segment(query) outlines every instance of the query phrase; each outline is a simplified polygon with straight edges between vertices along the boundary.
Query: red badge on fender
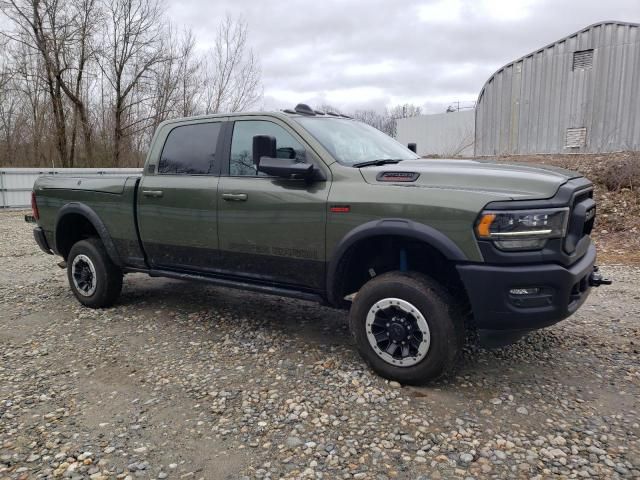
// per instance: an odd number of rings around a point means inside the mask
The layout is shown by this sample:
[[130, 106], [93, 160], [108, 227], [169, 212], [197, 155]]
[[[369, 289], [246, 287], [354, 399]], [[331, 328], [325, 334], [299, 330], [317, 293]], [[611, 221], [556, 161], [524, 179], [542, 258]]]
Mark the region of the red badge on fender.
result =
[[333, 213], [349, 213], [350, 211], [350, 206], [348, 205], [335, 205], [330, 207], [330, 211]]

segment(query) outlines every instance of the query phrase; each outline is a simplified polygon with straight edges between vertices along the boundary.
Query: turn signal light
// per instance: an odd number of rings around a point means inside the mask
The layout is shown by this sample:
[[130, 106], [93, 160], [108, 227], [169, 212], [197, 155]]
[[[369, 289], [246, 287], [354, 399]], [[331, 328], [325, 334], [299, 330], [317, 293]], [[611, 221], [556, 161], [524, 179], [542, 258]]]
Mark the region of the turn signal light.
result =
[[476, 229], [478, 236], [482, 238], [486, 238], [491, 236], [491, 231], [490, 229], [492, 224], [496, 217], [496, 214], [484, 214], [478, 223]]

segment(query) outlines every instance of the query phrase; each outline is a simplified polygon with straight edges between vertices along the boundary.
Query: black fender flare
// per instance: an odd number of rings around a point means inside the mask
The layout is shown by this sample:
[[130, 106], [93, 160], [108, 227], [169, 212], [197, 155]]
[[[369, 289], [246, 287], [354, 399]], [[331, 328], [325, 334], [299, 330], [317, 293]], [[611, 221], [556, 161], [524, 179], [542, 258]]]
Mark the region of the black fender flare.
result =
[[64, 205], [59, 211], [55, 222], [54, 235], [56, 248], [56, 252], [59, 253], [57, 248], [58, 240], [62, 234], [61, 229], [61, 220], [66, 216], [70, 214], [77, 214], [82, 216], [88, 220], [94, 228], [98, 234], [110, 258], [117, 266], [122, 267], [123, 265], [122, 261], [111, 236], [108, 230], [96, 212], [84, 203], [74, 202]]
[[339, 305], [343, 302], [341, 298], [336, 298], [335, 288], [339, 266], [343, 257], [350, 247], [362, 240], [372, 237], [387, 235], [403, 236], [424, 242], [442, 254], [445, 258], [457, 262], [463, 262], [468, 260], [463, 251], [451, 240], [445, 234], [434, 228], [411, 220], [390, 218], [371, 221], [354, 228], [345, 235], [336, 247], [328, 265], [327, 276], [327, 298], [331, 305]]

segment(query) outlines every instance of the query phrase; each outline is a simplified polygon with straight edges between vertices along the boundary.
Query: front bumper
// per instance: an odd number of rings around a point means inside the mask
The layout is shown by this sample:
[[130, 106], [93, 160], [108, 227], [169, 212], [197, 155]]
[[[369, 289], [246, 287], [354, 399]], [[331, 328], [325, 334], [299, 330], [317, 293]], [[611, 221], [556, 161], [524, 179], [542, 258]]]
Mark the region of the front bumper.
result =
[[38, 245], [42, 251], [48, 254], [54, 254], [48, 244], [44, 231], [41, 227], [36, 227], [33, 232], [35, 241]]
[[[524, 332], [552, 325], [572, 315], [584, 302], [590, 293], [592, 275], [596, 258], [596, 248], [592, 243], [582, 258], [567, 268], [554, 263], [503, 266], [497, 265], [466, 264], [456, 266], [466, 289], [471, 305], [476, 326], [480, 331], [517, 332]], [[522, 294], [526, 289], [538, 289], [536, 294]], [[516, 294], [512, 292], [515, 288]]]

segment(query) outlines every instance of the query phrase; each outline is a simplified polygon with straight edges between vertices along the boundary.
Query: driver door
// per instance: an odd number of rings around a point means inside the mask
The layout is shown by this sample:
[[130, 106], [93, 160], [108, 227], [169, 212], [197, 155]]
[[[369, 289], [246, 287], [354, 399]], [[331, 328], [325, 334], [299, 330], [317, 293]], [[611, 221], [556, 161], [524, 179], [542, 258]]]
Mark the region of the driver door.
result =
[[278, 158], [296, 158], [302, 161], [312, 162], [330, 178], [330, 172], [298, 135], [285, 124], [269, 117], [239, 117], [233, 123], [233, 129], [228, 155], [223, 160], [223, 172], [219, 183], [218, 214], [218, 227], [222, 268], [227, 274], [280, 285], [319, 291], [324, 290], [325, 258], [325, 235], [327, 204], [330, 181], [321, 181], [309, 183], [302, 180], [294, 180], [272, 177], [257, 171], [253, 161], [252, 143], [254, 135], [269, 135], [275, 137]]

